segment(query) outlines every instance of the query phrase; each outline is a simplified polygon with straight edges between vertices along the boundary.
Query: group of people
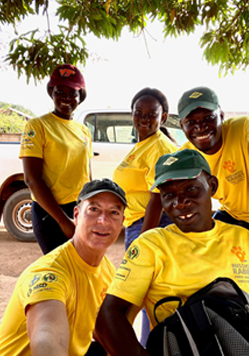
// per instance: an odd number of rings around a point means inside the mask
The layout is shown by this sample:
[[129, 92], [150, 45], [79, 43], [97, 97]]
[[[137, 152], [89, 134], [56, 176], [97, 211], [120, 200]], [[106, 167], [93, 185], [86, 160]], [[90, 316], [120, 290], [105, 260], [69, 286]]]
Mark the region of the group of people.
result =
[[[146, 349], [146, 341], [151, 328], [157, 325], [152, 311], [157, 301], [166, 296], [179, 296], [185, 301], [194, 293], [218, 277], [230, 277], [245, 291], [249, 293], [249, 274], [246, 262], [249, 251], [249, 218], [248, 179], [249, 117], [242, 117], [225, 120], [218, 98], [214, 91], [205, 87], [199, 87], [186, 91], [179, 100], [178, 109], [180, 124], [188, 140], [180, 149], [163, 125], [167, 121], [169, 106], [166, 96], [157, 89], [146, 88], [135, 94], [131, 104], [133, 124], [138, 134], [138, 141], [114, 171], [113, 179], [92, 180], [90, 162], [92, 155], [91, 136], [87, 128], [73, 120], [73, 113], [86, 96], [85, 81], [80, 71], [74, 65], [64, 64], [56, 68], [51, 76], [47, 89], [54, 103], [54, 112], [29, 121], [26, 126], [21, 145], [20, 156], [23, 161], [25, 180], [32, 193], [32, 221], [35, 235], [44, 255], [25, 270], [19, 278], [0, 327], [0, 354], [5, 356], [76, 355], [103, 355], [107, 353], [113, 356], [131, 355], [149, 355]], [[106, 250], [118, 237], [123, 225], [125, 226], [125, 255], [117, 271], [105, 255]], [[139, 310], [143, 310], [141, 341], [137, 339], [132, 323]], [[158, 319], [162, 320], [174, 312], [174, 304], [168, 303], [158, 311]], [[213, 216], [211, 197], [219, 200], [221, 207]]]

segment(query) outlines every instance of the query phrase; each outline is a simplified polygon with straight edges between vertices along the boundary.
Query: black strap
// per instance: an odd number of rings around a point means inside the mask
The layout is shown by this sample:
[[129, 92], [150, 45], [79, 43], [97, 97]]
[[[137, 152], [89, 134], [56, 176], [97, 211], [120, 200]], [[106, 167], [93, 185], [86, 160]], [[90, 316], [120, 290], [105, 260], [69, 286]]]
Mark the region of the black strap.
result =
[[165, 303], [174, 301], [179, 302], [178, 307], [176, 308], [180, 308], [182, 306], [182, 302], [180, 298], [175, 296], [170, 296], [172, 297], [166, 297], [161, 299], [155, 304], [154, 309], [154, 317], [157, 323], [159, 323], [158, 319], [156, 315], [156, 309], [161, 305]]
[[217, 337], [216, 337], [214, 329], [212, 324], [208, 316], [207, 312], [205, 308], [204, 302], [200, 301], [200, 302], [195, 303], [187, 308], [182, 308], [177, 311], [181, 316], [182, 319], [189, 330], [196, 344], [199, 351], [200, 355], [205, 356], [209, 356], [222, 355], [222, 349]]

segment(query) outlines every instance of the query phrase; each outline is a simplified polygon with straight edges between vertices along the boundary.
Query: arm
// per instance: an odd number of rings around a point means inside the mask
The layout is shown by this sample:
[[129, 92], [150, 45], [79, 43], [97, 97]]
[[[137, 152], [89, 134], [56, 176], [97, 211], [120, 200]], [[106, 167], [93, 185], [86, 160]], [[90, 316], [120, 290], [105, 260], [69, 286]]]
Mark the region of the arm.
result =
[[39, 158], [31, 157], [23, 157], [23, 163], [25, 182], [28, 186], [39, 205], [51, 215], [57, 222], [60, 226], [65, 235], [69, 238], [73, 236], [75, 228], [74, 224], [69, 217], [65, 214], [56, 201], [53, 196], [50, 190], [47, 186], [42, 178], [42, 174], [43, 160]]
[[146, 208], [146, 210], [143, 224], [141, 229], [140, 234], [143, 232], [155, 227], [157, 227], [160, 221], [161, 216], [162, 212], [162, 208], [160, 194], [158, 193], [151, 193], [151, 198]]
[[53, 300], [48, 300], [29, 306], [26, 312], [28, 337], [30, 338], [31, 356], [46, 356], [50, 355], [57, 356], [68, 356], [69, 336], [69, 329], [67, 315], [65, 305], [61, 301]]
[[89, 159], [89, 176], [91, 182], [92, 180], [92, 172], [91, 159]]
[[136, 337], [134, 330], [132, 326], [127, 319], [125, 315], [129, 308], [132, 304], [124, 300], [117, 297], [111, 295], [107, 295], [103, 303], [98, 315], [96, 323], [96, 331], [100, 340], [110, 355], [115, 356], [149, 356], [146, 350], [141, 346]]

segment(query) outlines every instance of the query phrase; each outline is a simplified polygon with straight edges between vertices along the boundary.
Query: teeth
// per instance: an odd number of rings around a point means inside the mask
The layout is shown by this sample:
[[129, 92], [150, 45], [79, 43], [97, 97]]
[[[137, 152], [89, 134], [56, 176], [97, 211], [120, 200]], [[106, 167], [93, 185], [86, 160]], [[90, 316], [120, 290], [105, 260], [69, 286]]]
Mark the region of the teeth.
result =
[[198, 136], [196, 136], [196, 139], [200, 140], [209, 138], [210, 136], [210, 134], [206, 134], [208, 135]]
[[193, 216], [193, 214], [187, 214], [189, 215], [179, 216], [180, 219], [184, 220], [189, 218]]

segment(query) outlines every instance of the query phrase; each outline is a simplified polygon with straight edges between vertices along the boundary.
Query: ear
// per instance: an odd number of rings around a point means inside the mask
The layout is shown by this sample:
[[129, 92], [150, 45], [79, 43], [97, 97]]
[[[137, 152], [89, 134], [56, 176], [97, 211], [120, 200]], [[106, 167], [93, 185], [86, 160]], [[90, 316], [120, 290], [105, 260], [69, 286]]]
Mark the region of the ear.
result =
[[169, 115], [167, 114], [169, 113], [163, 112], [162, 116], [161, 117], [161, 124], [164, 124], [167, 120]]
[[211, 196], [215, 196], [214, 195], [216, 192], [218, 188], [218, 181], [217, 177], [212, 175], [212, 176], [209, 177], [209, 185], [211, 189]]
[[224, 121], [225, 117], [225, 116], [224, 112], [220, 109], [220, 116], [222, 123]]
[[182, 120], [184, 119], [180, 119], [180, 125], [182, 130], [185, 131], [183, 129], [183, 125]]
[[47, 86], [47, 91], [50, 97], [52, 98], [53, 88], [54, 87], [51, 87]]
[[74, 209], [74, 220], [75, 226], [77, 226], [79, 213], [80, 212], [80, 208], [77, 206], [75, 206]]

